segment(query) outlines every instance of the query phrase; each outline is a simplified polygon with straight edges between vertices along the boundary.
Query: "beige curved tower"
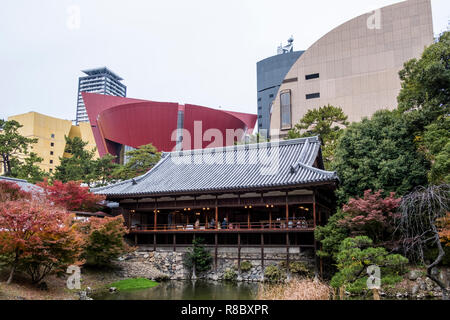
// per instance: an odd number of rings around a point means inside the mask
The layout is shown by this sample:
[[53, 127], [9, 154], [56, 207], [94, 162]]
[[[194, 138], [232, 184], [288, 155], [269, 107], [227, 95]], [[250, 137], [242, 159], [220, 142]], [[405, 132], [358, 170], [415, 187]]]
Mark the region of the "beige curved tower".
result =
[[397, 98], [401, 85], [398, 73], [406, 61], [420, 56], [425, 47], [433, 43], [433, 26], [430, 0], [409, 0], [385, 7], [352, 19], [331, 31], [311, 46], [296, 62], [288, 73], [273, 103], [271, 118], [271, 136], [273, 140], [284, 136], [303, 116], [308, 110], [329, 104], [341, 107], [349, 117], [349, 121], [357, 121], [366, 116], [370, 116], [376, 111], [382, 109], [393, 109], [397, 107]]

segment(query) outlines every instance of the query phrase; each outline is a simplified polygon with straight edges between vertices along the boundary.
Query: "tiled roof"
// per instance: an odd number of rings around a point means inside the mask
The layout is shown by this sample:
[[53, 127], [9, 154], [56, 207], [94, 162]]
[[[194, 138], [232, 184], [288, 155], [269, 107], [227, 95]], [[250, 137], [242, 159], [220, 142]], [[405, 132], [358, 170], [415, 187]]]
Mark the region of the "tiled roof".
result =
[[313, 137], [285, 141], [250, 145], [241, 145], [228, 147], [165, 153], [159, 163], [145, 175], [109, 186], [92, 189], [94, 193], [106, 195], [112, 197], [137, 196], [151, 196], [211, 192], [225, 192], [244, 189], [259, 189], [320, 183], [336, 183], [338, 178], [336, 173], [312, 167], [318, 158], [321, 167], [320, 141], [318, 137]]
[[0, 181], [6, 181], [16, 183], [21, 189], [22, 190], [28, 192], [35, 192], [39, 193], [43, 192], [43, 189], [40, 187], [36, 185], [29, 183], [25, 180], [13, 178], [8, 177], [0, 176]]

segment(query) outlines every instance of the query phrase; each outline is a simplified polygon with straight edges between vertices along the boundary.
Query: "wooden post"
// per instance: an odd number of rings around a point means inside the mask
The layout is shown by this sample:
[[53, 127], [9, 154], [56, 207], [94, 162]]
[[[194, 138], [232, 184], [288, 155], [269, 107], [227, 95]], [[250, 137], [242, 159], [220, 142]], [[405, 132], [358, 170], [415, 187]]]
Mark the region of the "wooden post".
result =
[[273, 208], [269, 207], [269, 228], [272, 229], [272, 209]]
[[261, 264], [262, 272], [264, 272], [264, 235], [265, 234], [261, 233]]
[[217, 271], [218, 263], [217, 264], [218, 260], [218, 235], [219, 234], [215, 233], [215, 245], [214, 262], [214, 269], [215, 273]]
[[215, 209], [215, 218], [216, 228], [217, 230], [219, 225], [218, 216], [218, 197], [216, 194]]
[[288, 276], [289, 276], [290, 272], [289, 269], [290, 271], [289, 265], [290, 267], [290, 243], [289, 234], [290, 233], [286, 232], [286, 254], [287, 252], [286, 261], [286, 268]]
[[173, 237], [173, 251], [176, 252], [176, 235], [174, 232]]
[[155, 198], [155, 202], [154, 217], [154, 229], [156, 232], [157, 228], [157, 198]]
[[250, 218], [250, 209], [248, 209], [248, 213], [247, 217], [248, 215], [247, 219], [248, 221], [247, 220], [248, 224], [248, 229], [251, 229]]
[[285, 226], [286, 230], [288, 228], [289, 216], [289, 210], [288, 197], [288, 193], [289, 193], [287, 190], [286, 195], [286, 217]]
[[242, 234], [238, 233], [238, 274], [242, 273], [241, 272], [241, 235]]
[[134, 236], [134, 244], [137, 245], [138, 243], [138, 237], [136, 233]]
[[156, 253], [156, 244], [157, 238], [156, 233], [154, 233], [153, 238], [153, 244], [154, 250]]
[[[318, 273], [318, 258], [316, 252], [317, 254], [317, 242], [315, 238], [314, 239], [314, 254], [315, 272], [316, 276]], [[315, 230], [316, 228], [316, 200], [315, 189], [313, 192], [313, 224]]]

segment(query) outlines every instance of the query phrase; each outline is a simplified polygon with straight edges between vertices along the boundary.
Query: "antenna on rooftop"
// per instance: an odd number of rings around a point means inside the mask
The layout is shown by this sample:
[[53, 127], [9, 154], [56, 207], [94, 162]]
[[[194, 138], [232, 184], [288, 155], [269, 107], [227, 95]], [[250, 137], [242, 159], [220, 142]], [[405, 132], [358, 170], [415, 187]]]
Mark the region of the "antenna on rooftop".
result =
[[283, 46], [281, 43], [280, 45], [277, 49], [277, 54], [282, 54], [286, 53], [293, 52], [293, 45], [294, 39], [292, 35], [291, 36], [288, 40], [287, 39], [288, 43], [286, 46]]

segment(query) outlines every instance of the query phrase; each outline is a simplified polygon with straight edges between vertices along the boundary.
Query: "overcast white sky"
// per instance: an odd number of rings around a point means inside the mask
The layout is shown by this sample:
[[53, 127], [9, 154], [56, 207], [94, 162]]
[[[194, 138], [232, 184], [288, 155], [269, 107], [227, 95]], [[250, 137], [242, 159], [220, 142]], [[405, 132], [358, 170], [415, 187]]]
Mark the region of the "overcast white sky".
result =
[[[80, 70], [103, 66], [107, 66], [125, 79], [129, 97], [160, 101], [198, 104], [209, 107], [256, 113], [256, 62], [277, 53], [276, 47], [293, 35], [295, 50], [306, 49], [327, 32], [344, 22], [361, 14], [400, 1], [378, 0], [320, 0], [310, 1], [288, 0], [160, 0], [3, 0], [0, 15], [0, 118], [31, 111], [71, 120], [75, 118], [78, 77], [82, 75]], [[450, 16], [450, 0], [432, 0], [435, 34], [446, 29]], [[78, 29], [69, 17], [73, 17], [72, 5], [80, 9], [80, 24]]]

